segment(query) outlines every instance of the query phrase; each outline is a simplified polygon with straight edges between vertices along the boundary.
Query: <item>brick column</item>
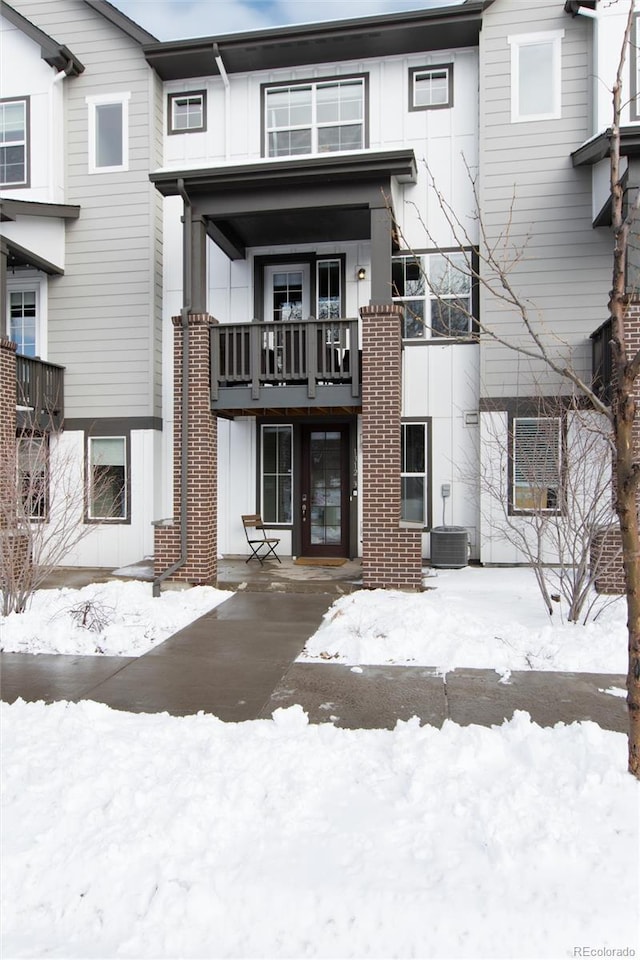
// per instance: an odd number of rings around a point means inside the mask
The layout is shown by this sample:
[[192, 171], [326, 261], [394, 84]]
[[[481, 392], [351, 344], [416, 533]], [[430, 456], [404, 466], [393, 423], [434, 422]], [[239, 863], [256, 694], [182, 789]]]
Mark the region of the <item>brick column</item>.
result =
[[[171, 579], [198, 584], [216, 583], [217, 575], [217, 418], [211, 413], [210, 394], [210, 326], [216, 322], [209, 314], [191, 314], [189, 318], [189, 361], [188, 382], [189, 404], [188, 418], [189, 432], [187, 459], [187, 562], [172, 575]], [[182, 432], [182, 390], [183, 340], [182, 317], [174, 317], [174, 434], [173, 454], [174, 506], [173, 521], [169, 526], [156, 526], [154, 572], [157, 577], [180, 558], [181, 544]]]
[[361, 492], [363, 507], [363, 544], [362, 555], [363, 585], [368, 588], [388, 588], [419, 590], [422, 586], [422, 560], [421, 531], [401, 528], [401, 343], [400, 326], [401, 308], [392, 304], [367, 306], [361, 309], [363, 360], [362, 389], [362, 471]]
[[[599, 574], [595, 583], [596, 592], [608, 594], [623, 594], [626, 590], [624, 571], [622, 559], [622, 549], [620, 529], [617, 522], [608, 527], [604, 527], [596, 536], [591, 549], [591, 563], [599, 566]], [[640, 348], [640, 296], [628, 295], [625, 316], [625, 330], [628, 355], [632, 358]], [[636, 384], [635, 397], [637, 408], [633, 429], [633, 446], [636, 459], [640, 457], [640, 384]], [[615, 499], [617, 486], [617, 480], [615, 470], [615, 459], [612, 463], [613, 479], [612, 491]], [[613, 386], [615, 390], [615, 371], [613, 371]], [[640, 502], [636, 501], [639, 509]]]

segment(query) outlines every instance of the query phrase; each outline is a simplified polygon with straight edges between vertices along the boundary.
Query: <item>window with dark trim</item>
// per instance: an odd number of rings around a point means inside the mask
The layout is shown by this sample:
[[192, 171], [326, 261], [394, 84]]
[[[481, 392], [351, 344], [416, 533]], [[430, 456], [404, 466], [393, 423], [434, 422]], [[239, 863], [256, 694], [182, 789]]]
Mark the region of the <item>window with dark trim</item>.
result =
[[49, 444], [47, 436], [31, 435], [27, 437], [19, 437], [17, 441], [17, 460], [18, 488], [20, 493], [22, 508], [22, 517], [36, 521], [47, 520], [49, 511]]
[[290, 156], [358, 150], [367, 146], [366, 114], [366, 75], [291, 83], [266, 84], [262, 86], [263, 116], [263, 154], [269, 157]]
[[168, 95], [168, 131], [169, 135], [186, 133], [201, 132], [206, 130], [206, 106], [207, 100], [206, 89], [183, 93], [172, 93]]
[[512, 485], [511, 507], [514, 512], [557, 512], [561, 508], [562, 421], [560, 417], [514, 417], [512, 421]]
[[127, 437], [89, 437], [87, 443], [87, 520], [112, 521], [126, 522], [129, 518]]
[[0, 99], [0, 187], [29, 187], [29, 143], [30, 121], [30, 97], [12, 99]]
[[403, 308], [402, 335], [404, 339], [447, 338], [468, 338], [474, 331], [473, 319], [476, 315], [473, 270], [470, 251], [455, 250], [423, 254], [403, 254], [394, 257], [392, 263], [392, 284], [393, 300]]
[[409, 68], [409, 111], [449, 108], [453, 106], [453, 64]]
[[424, 527], [430, 524], [428, 505], [430, 501], [428, 464], [429, 460], [429, 423], [424, 421], [406, 421], [401, 424], [401, 520], [421, 523]]
[[293, 471], [293, 428], [291, 424], [263, 424], [261, 428], [261, 512], [263, 521], [271, 525], [292, 524]]

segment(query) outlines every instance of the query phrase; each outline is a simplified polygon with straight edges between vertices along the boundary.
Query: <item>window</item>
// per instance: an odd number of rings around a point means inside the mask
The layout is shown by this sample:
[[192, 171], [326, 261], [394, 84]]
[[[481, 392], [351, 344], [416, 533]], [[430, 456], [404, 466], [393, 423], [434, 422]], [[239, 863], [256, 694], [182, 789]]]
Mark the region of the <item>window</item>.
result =
[[453, 106], [453, 64], [449, 64], [420, 68], [409, 68], [409, 111], [444, 108], [449, 108]]
[[206, 131], [206, 91], [202, 90], [183, 94], [169, 94], [168, 101], [168, 132], [171, 136], [173, 134]]
[[262, 425], [262, 454], [261, 458], [262, 468], [262, 518], [265, 523], [274, 524], [291, 524], [292, 517], [292, 425]]
[[342, 304], [341, 285], [342, 263], [341, 259], [318, 260], [317, 267], [317, 320], [341, 319], [342, 314]]
[[17, 457], [18, 487], [21, 497], [23, 517], [33, 520], [44, 520], [48, 517], [49, 497], [49, 450], [47, 437], [30, 436], [17, 438]]
[[29, 186], [29, 98], [0, 100], [0, 185], [6, 187], [20, 187]]
[[128, 508], [127, 498], [126, 437], [105, 437], [95, 438], [91, 437], [88, 441], [88, 516], [89, 520], [126, 520]]
[[89, 109], [89, 173], [95, 173], [128, 170], [128, 104], [130, 93], [118, 94], [87, 98]]
[[428, 525], [427, 492], [428, 485], [427, 480], [428, 424], [424, 422], [404, 422], [401, 426], [401, 520], [420, 523], [424, 526]]
[[263, 87], [264, 107], [264, 153], [270, 157], [288, 156], [356, 150], [365, 147], [365, 77], [270, 86]]
[[456, 252], [418, 255], [402, 255], [394, 258], [392, 264], [393, 300], [403, 306], [403, 338], [408, 339], [468, 337], [472, 328], [472, 285], [467, 253]]
[[8, 290], [9, 321], [9, 338], [17, 343], [17, 353], [31, 357], [38, 356], [37, 337], [37, 292], [34, 288], [30, 290]]
[[564, 34], [562, 30], [553, 32], [528, 34], [507, 38], [511, 48], [511, 118], [513, 122], [558, 119], [561, 115], [561, 40]]
[[517, 511], [555, 511], [559, 509], [560, 501], [561, 455], [561, 419], [556, 417], [543, 418], [535, 417], [513, 418], [512, 431], [513, 435], [512, 474], [512, 506]]

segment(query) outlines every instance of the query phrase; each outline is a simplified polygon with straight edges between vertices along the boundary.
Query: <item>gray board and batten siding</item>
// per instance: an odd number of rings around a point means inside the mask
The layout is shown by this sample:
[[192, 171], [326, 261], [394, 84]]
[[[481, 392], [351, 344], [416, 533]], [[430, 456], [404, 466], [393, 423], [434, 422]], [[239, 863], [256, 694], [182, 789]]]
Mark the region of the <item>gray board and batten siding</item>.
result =
[[[608, 294], [611, 285], [612, 241], [608, 228], [592, 228], [591, 169], [574, 169], [569, 155], [591, 135], [592, 22], [588, 18], [567, 16], [558, 0], [539, 0], [535, 4], [497, 1], [484, 11], [481, 38], [480, 154], [482, 166], [480, 206], [489, 238], [498, 238], [509, 218], [509, 205], [515, 196], [510, 238], [516, 246], [527, 245], [521, 262], [510, 276], [516, 291], [529, 302], [530, 310], [552, 351], [569, 356], [578, 371], [589, 380], [591, 359], [589, 336], [606, 318]], [[561, 119], [511, 123], [510, 35], [564, 30], [561, 46]], [[521, 396], [562, 392], [558, 381], [542, 366], [483, 336], [481, 348], [481, 392], [484, 397]], [[517, 339], [523, 329], [519, 316], [482, 289], [480, 305], [482, 323], [508, 339]]]
[[[161, 83], [145, 61], [140, 43], [82, 0], [13, 0], [12, 5], [35, 25], [69, 47], [86, 67], [81, 77], [65, 80], [65, 202], [81, 205], [79, 220], [67, 225], [65, 274], [48, 283], [48, 359], [65, 366], [65, 408], [67, 417], [161, 417], [162, 283], [162, 200], [148, 180], [149, 170], [162, 164], [162, 106]], [[88, 98], [113, 93], [129, 93], [128, 170], [89, 174], [88, 160]]]

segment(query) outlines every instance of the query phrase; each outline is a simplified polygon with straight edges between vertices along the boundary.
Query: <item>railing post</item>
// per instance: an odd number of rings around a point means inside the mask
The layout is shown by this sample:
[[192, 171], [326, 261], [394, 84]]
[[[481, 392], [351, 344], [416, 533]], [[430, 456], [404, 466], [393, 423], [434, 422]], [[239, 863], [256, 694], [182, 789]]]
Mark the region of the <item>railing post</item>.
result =
[[360, 397], [360, 365], [359, 360], [360, 356], [359, 345], [359, 326], [357, 320], [351, 320], [349, 326], [349, 334], [350, 342], [349, 346], [350, 352], [351, 395], [354, 397]]
[[259, 399], [260, 395], [260, 372], [262, 349], [261, 351], [262, 328], [262, 324], [251, 324], [250, 370], [252, 389], [252, 399]]
[[308, 368], [307, 372], [308, 398], [315, 398], [316, 394], [316, 385], [318, 374], [318, 362], [317, 347], [319, 324], [314, 320], [308, 322], [307, 327], [308, 331], [307, 344], [307, 358]]
[[220, 366], [220, 327], [210, 326], [210, 352], [211, 356], [210, 367], [210, 393], [211, 401], [217, 401], [219, 396]]

